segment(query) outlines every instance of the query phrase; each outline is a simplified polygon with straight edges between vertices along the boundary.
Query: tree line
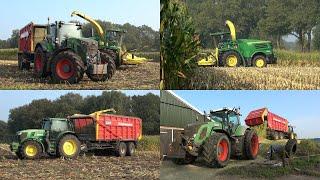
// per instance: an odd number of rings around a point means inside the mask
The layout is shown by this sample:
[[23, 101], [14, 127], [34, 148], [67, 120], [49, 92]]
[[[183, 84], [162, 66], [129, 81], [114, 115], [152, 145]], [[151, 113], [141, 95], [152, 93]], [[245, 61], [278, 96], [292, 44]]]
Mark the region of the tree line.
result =
[[69, 93], [60, 97], [55, 100], [42, 99], [34, 100], [30, 103], [22, 106], [11, 109], [10, 112], [8, 122], [0, 121], [0, 136], [15, 134], [19, 130], [35, 128], [40, 128], [42, 119], [48, 117], [66, 117], [75, 114], [88, 114], [105, 109], [113, 108], [118, 112], [115, 114], [140, 117], [142, 120], [143, 134], [150, 135], [154, 135], [159, 134], [160, 120], [160, 97], [151, 93], [141, 96], [128, 96], [121, 92], [117, 91], [104, 91], [100, 96], [91, 96], [83, 97], [79, 94]]
[[[160, 46], [160, 38], [159, 31], [154, 31], [151, 27], [144, 25], [137, 27], [128, 23], [121, 25], [99, 20], [97, 20], [101, 26], [105, 29], [119, 29], [127, 31], [124, 36], [123, 43], [127, 50], [131, 50], [135, 49], [141, 52], [159, 52]], [[19, 34], [19, 30], [17, 29], [12, 31], [11, 37], [6, 40], [0, 40], [0, 49], [13, 48], [17, 48], [18, 46]], [[91, 37], [92, 33], [92, 29], [94, 30], [94, 34], [97, 34], [90, 23], [84, 23], [82, 28], [82, 32], [84, 37]]]
[[213, 32], [226, 31], [224, 23], [227, 19], [233, 21], [237, 29], [239, 39], [240, 38], [256, 38], [260, 39], [264, 38], [273, 41], [277, 48], [283, 48], [285, 43], [282, 38], [283, 36], [290, 35], [296, 37], [299, 47], [302, 52], [309, 51], [313, 49], [320, 50], [320, 15], [320, 0], [233, 0], [185, 0], [189, 11], [194, 20], [195, 26], [200, 35], [201, 42], [203, 47], [208, 48], [212, 47], [212, 39], [209, 34]]

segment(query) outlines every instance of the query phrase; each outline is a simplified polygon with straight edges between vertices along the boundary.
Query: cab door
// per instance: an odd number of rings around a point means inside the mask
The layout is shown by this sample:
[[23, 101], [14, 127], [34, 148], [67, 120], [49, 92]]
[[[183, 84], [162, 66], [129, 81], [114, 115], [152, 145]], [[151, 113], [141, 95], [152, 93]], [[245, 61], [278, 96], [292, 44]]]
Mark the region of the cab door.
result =
[[235, 133], [236, 130], [240, 123], [239, 120], [239, 115], [234, 112], [230, 112], [229, 114], [228, 112], [228, 126], [227, 124], [228, 131], [231, 135]]

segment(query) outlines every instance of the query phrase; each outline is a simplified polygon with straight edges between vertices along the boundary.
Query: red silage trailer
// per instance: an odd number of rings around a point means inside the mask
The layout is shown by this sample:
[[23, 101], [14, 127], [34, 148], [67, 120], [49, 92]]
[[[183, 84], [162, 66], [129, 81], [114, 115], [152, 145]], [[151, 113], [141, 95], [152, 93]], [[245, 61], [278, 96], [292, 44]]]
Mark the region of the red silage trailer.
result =
[[139, 117], [134, 117], [124, 116], [112, 114], [106, 114], [97, 112], [90, 115], [74, 115], [69, 118], [73, 125], [75, 134], [76, 134], [81, 142], [85, 145], [87, 150], [106, 149], [115, 149], [117, 155], [121, 156], [128, 155], [132, 155], [136, 146], [138, 142], [142, 137], [142, 121]]
[[267, 136], [272, 138], [273, 139], [293, 138], [294, 134], [292, 126], [288, 126], [288, 120], [282, 117], [271, 112], [266, 108], [262, 108], [250, 112], [246, 118], [245, 120], [246, 124], [247, 125], [251, 127], [258, 126], [262, 126], [266, 127], [267, 135]]

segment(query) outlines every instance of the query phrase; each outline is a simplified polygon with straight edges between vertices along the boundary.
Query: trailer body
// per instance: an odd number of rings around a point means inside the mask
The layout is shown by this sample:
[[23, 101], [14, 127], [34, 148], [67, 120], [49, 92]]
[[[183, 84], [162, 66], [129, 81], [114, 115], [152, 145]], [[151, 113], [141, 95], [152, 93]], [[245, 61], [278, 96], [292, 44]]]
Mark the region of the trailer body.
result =
[[273, 113], [266, 108], [262, 108], [260, 109], [254, 110], [249, 113], [245, 120], [246, 125], [250, 126], [251, 127], [258, 127], [265, 130], [268, 136], [274, 139], [292, 138], [293, 135], [294, 137], [293, 129], [289, 124], [288, 120], [278, 115]]
[[47, 33], [47, 26], [45, 25], [41, 25], [35, 24], [32, 22], [30, 23], [21, 29], [20, 28], [19, 35], [19, 44], [18, 42], [19, 49], [19, 53], [27, 53], [31, 54], [34, 53], [35, 49], [35, 45], [40, 42], [46, 37]]

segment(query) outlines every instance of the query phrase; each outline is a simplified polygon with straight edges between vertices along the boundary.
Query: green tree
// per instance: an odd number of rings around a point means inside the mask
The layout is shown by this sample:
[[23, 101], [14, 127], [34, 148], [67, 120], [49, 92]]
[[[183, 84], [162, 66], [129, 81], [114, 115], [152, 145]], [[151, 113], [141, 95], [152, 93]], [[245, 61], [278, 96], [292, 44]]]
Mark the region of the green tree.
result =
[[320, 25], [317, 25], [313, 32], [313, 37], [314, 35], [313, 40], [313, 49], [318, 50], [320, 50]]

